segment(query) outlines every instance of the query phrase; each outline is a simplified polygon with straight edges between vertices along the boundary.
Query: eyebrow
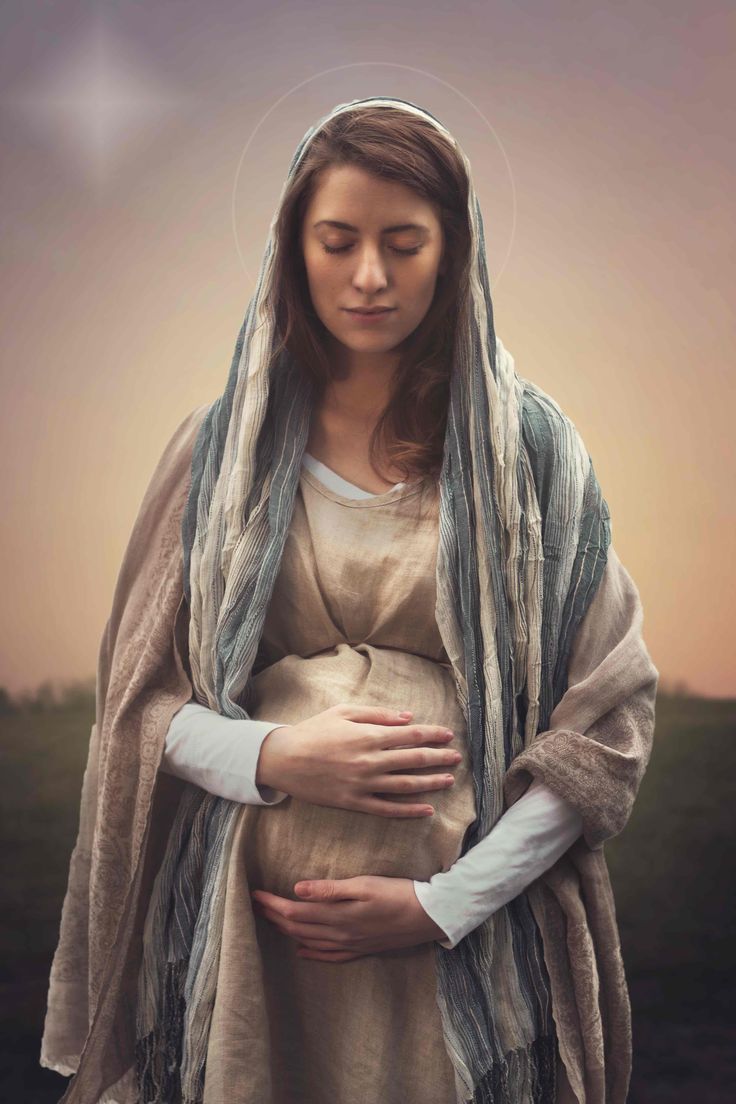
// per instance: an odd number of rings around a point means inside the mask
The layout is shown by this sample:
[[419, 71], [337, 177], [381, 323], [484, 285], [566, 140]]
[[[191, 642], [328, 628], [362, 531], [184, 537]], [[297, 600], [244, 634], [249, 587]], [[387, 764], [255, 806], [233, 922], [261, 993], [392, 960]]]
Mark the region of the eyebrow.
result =
[[[417, 230], [429, 233], [429, 229], [426, 225], [408, 222], [382, 228], [382, 233], [391, 233], [409, 230]], [[316, 229], [323, 225], [358, 233], [358, 228], [348, 223], [336, 220], [324, 219], [313, 224], [313, 228]]]

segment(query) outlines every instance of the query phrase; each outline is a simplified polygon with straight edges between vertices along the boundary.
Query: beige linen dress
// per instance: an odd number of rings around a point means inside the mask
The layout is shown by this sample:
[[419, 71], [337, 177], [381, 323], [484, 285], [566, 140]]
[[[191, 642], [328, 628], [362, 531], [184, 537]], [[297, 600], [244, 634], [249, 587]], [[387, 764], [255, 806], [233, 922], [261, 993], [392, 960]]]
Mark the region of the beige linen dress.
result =
[[246, 705], [252, 717], [296, 723], [342, 701], [414, 711], [414, 722], [446, 725], [456, 733], [454, 744], [464, 757], [452, 771], [456, 782], [448, 790], [393, 796], [398, 801], [429, 800], [436, 812], [425, 818], [391, 818], [305, 803], [290, 796], [274, 806], [243, 805], [235, 832], [228, 877], [222, 951], [206, 1069], [204, 1104], [266, 1104], [455, 1104], [455, 1075], [445, 1048], [436, 994], [434, 942], [336, 963], [298, 958], [296, 942], [252, 910], [250, 892], [257, 887], [298, 901], [293, 885], [301, 879], [344, 878], [365, 874], [424, 880], [454, 864], [476, 811], [462, 716], [451, 670], [434, 616], [438, 491], [434, 480], [415, 481], [366, 499], [351, 499], [330, 489], [303, 467], [293, 515], [267, 616], [254, 675], [248, 688]]
[[[135, 1005], [146, 907], [185, 782], [157, 771], [172, 715], [192, 697], [192, 682], [186, 667], [187, 617], [181, 587], [181, 516], [190, 490], [192, 449], [210, 404], [201, 405], [181, 423], [157, 465], [128, 542], [98, 659], [98, 706], [82, 789], [78, 839], [74, 848], [50, 981], [40, 1064], [73, 1078], [63, 1097], [70, 1104], [136, 1104]], [[586, 834], [526, 890], [543, 936], [559, 1047], [580, 1103], [625, 1104], [631, 1071], [631, 1017], [613, 894], [602, 844], [625, 827], [652, 749], [658, 673], [642, 637], [643, 611], [638, 589], [610, 546], [606, 571], [570, 653], [569, 688], [550, 718], [550, 729], [517, 756], [504, 777], [505, 805], [512, 806], [536, 775], [582, 811]], [[268, 929], [252, 916], [243, 843], [245, 825], [285, 827], [302, 813], [287, 799], [275, 807], [247, 807], [229, 872], [225, 949], [220, 959], [207, 1088], [208, 1104], [275, 1099], [269, 1087], [278, 1078], [279, 1049], [294, 1043], [269, 1016], [266, 999], [279, 981]], [[326, 1042], [335, 1046], [335, 1061], [326, 1060], [329, 1070], [355, 1069], [382, 1040], [380, 1016], [401, 1007], [391, 1020], [409, 1044], [399, 1050], [394, 1031], [388, 1033], [393, 1075], [410, 1063], [417, 1078], [425, 1081], [422, 1060], [442, 1051], [439, 1029], [415, 1055], [420, 969], [411, 970], [409, 994], [375, 984], [393, 964], [425, 961], [402, 953], [390, 964], [384, 955], [340, 964], [297, 959], [288, 977], [317, 983], [308, 995], [325, 992], [323, 982], [360, 981], [359, 969], [369, 962], [374, 1018], [355, 1055], [331, 1030], [334, 1021], [324, 1018]], [[413, 555], [397, 554], [398, 536], [393, 532], [385, 545], [370, 538], [383, 509], [378, 499], [346, 502], [303, 476], [297, 522], [303, 530], [319, 504], [327, 521], [368, 520], [343, 589], [355, 590], [367, 573], [372, 592], [382, 598], [384, 575], [361, 571], [366, 556], [387, 569], [398, 561], [407, 579], [417, 576], [419, 539], [412, 540]], [[466, 763], [455, 769], [456, 788], [430, 795], [440, 814], [432, 823], [376, 820], [377, 830], [390, 826], [395, 840], [424, 827], [441, 830], [429, 843], [441, 843], [442, 820], [469, 782]], [[382, 695], [426, 720], [431, 710], [412, 684], [404, 686], [399, 704], [388, 683]], [[333, 574], [342, 538], [338, 532], [303, 553], [307, 563], [323, 545], [329, 551], [319, 576]], [[336, 841], [323, 835], [313, 865], [328, 866]], [[284, 695], [261, 719], [284, 720], [290, 681], [284, 679]], [[556, 1104], [576, 1100], [561, 1063]], [[443, 720], [464, 736], [452, 696]], [[295, 1042], [306, 1061], [315, 1062], [306, 1033]], [[352, 1008], [357, 986], [342, 985], [345, 1007]], [[407, 847], [407, 869], [410, 874], [423, 864]], [[415, 655], [423, 671], [450, 672]], [[277, 886], [282, 879], [278, 868], [259, 884]], [[375, 659], [383, 649], [367, 647], [354, 656]], [[270, 672], [253, 671], [264, 692]], [[399, 515], [416, 501], [410, 496], [398, 507]], [[291, 953], [286, 942], [279, 943], [279, 954]], [[362, 1095], [372, 1099], [367, 1076]], [[299, 878], [321, 871], [296, 871]]]
[[[391, 795], [398, 801], [428, 800], [436, 812], [425, 818], [390, 818], [306, 803], [289, 796], [274, 806], [244, 805], [239, 814], [229, 861], [222, 948], [206, 1066], [204, 1104], [454, 1104], [463, 1097], [446, 1049], [437, 1002], [434, 942], [334, 963], [296, 957], [298, 943], [252, 909], [250, 894], [256, 887], [298, 901], [293, 885], [303, 879], [348, 878], [363, 874], [425, 880], [455, 863], [466, 831], [476, 814], [464, 719], [456, 695], [453, 674], [435, 619], [435, 582], [439, 495], [436, 482], [425, 478], [368, 498], [351, 499], [328, 487], [303, 467], [292, 519], [253, 674], [243, 701], [252, 717], [294, 724], [342, 701], [414, 711], [414, 722], [446, 725], [455, 732], [454, 744], [464, 756], [454, 769], [455, 783], [449, 789], [416, 795]], [[434, 768], [418, 768], [416, 773], [435, 773]]]

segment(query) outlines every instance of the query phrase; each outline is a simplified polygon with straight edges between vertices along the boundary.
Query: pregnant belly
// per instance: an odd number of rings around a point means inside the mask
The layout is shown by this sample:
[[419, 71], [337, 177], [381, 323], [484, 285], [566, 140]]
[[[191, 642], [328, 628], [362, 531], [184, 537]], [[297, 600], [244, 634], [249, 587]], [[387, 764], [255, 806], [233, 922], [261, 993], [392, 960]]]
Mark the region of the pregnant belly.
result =
[[[275, 806], [243, 806], [241, 844], [250, 886], [294, 898], [293, 884], [301, 879], [345, 878], [366, 874], [426, 880], [451, 866], [460, 853], [463, 837], [476, 814], [464, 719], [456, 697], [452, 671], [440, 664], [415, 654], [364, 644], [341, 644], [330, 650], [308, 658], [288, 656], [259, 673], [250, 683], [248, 702], [250, 716], [294, 725], [340, 702], [414, 711], [414, 722], [445, 725], [455, 733], [454, 745], [464, 758], [450, 770], [456, 781], [448, 789], [389, 795], [394, 802], [429, 802], [435, 809], [433, 816], [401, 818], [311, 804], [289, 796]], [[436, 768], [416, 768], [411, 774], [437, 774]]]

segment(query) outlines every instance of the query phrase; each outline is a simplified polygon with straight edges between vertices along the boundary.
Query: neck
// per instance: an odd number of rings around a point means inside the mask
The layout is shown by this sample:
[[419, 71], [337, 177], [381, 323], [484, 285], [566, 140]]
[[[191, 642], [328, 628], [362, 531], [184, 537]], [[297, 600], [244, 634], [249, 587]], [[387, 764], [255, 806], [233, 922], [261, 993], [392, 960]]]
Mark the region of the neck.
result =
[[320, 411], [331, 421], [353, 426], [357, 431], [370, 433], [391, 398], [395, 374], [400, 358], [400, 353], [366, 353], [350, 349], [343, 345], [336, 343], [330, 351], [333, 374], [333, 378], [325, 387], [319, 402]]

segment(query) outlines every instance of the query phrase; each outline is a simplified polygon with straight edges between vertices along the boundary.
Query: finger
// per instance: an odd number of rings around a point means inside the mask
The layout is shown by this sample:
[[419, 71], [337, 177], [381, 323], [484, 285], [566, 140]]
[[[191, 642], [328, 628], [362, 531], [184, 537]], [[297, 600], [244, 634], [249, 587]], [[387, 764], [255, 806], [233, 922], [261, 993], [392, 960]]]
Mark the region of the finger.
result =
[[302, 937], [296, 940], [299, 945], [311, 950], [317, 950], [328, 951], [332, 953], [357, 953], [355, 948], [346, 947], [344, 943], [338, 946], [325, 940], [319, 940]]
[[384, 749], [378, 761], [380, 768], [387, 773], [408, 772], [433, 769], [438, 770], [446, 770], [458, 765], [462, 760], [462, 754], [457, 746], [434, 747], [428, 746], [418, 746], [413, 748], [397, 749]]
[[425, 745], [444, 745], [454, 739], [454, 733], [445, 725], [408, 724], [401, 726], [386, 726], [375, 735], [373, 742], [376, 747], [385, 749], [410, 748]]
[[268, 894], [263, 891], [254, 891], [252, 895], [253, 901], [256, 906], [264, 907], [286, 919], [295, 920], [305, 923], [320, 924], [331, 923], [353, 915], [356, 902], [352, 900], [339, 900], [332, 902], [307, 901], [303, 902]]
[[435, 814], [433, 806], [425, 804], [412, 804], [405, 802], [390, 800], [384, 800], [372, 795], [362, 799], [358, 809], [371, 814], [391, 818], [421, 818]]
[[449, 789], [455, 782], [454, 775], [445, 773], [438, 773], [429, 775], [394, 775], [388, 774], [379, 776], [371, 783], [376, 785], [375, 794], [387, 793], [402, 796], [414, 797], [422, 792]]
[[301, 958], [305, 958], [329, 962], [343, 962], [364, 956], [360, 954], [348, 952], [334, 952], [304, 949], [297, 951], [297, 956]]
[[307, 897], [310, 902], [323, 901], [329, 902], [359, 900], [370, 895], [362, 875], [348, 878], [336, 879], [321, 879], [303, 880], [295, 883], [294, 890], [302, 898]]
[[268, 904], [270, 908], [278, 909], [282, 908], [286, 904], [290, 903], [291, 899], [280, 896], [261, 889], [252, 891], [251, 895], [252, 899], [259, 903], [263, 903]]
[[[330, 907], [330, 902], [308, 901], [297, 901], [261, 890], [254, 890], [251, 895], [253, 901], [257, 904], [263, 905], [276, 912], [280, 913], [287, 918], [301, 919], [305, 921], [315, 918], [320, 921], [328, 920], [330, 914], [326, 914], [325, 910]], [[315, 913], [316, 909], [320, 913], [317, 917]]]
[[264, 908], [260, 912], [285, 934], [291, 937], [305, 940], [318, 939], [324, 940], [330, 947], [345, 949], [345, 938], [339, 930], [326, 924], [305, 924], [287, 920], [279, 914]]

